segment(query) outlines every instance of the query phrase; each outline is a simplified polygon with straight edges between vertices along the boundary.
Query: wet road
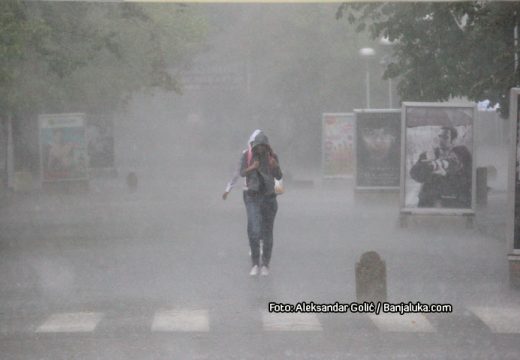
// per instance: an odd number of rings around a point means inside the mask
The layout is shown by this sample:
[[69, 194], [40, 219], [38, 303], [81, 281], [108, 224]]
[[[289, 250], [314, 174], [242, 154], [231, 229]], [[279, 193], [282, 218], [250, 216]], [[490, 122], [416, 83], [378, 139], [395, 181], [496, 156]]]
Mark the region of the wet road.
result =
[[[240, 191], [234, 191], [226, 202], [220, 199], [221, 187], [210, 185], [190, 190], [189, 183], [157, 184], [130, 194], [113, 180], [94, 184], [88, 194], [56, 196], [32, 194], [1, 210], [0, 277], [0, 347], [3, 359], [387, 359], [516, 359], [520, 357], [520, 294], [508, 288], [505, 241], [480, 234], [476, 229], [465, 229], [464, 219], [424, 218], [410, 220], [409, 228], [399, 228], [397, 213], [398, 194], [354, 195], [348, 183], [304, 189], [292, 188], [280, 197], [270, 277], [249, 277], [248, 245], [245, 235], [245, 216]], [[273, 314], [267, 312], [267, 302], [294, 303], [303, 301], [321, 303], [349, 303], [355, 300], [354, 267], [362, 252], [377, 250], [387, 264], [389, 302], [450, 303], [455, 311], [450, 314], [373, 315], [369, 314]]]

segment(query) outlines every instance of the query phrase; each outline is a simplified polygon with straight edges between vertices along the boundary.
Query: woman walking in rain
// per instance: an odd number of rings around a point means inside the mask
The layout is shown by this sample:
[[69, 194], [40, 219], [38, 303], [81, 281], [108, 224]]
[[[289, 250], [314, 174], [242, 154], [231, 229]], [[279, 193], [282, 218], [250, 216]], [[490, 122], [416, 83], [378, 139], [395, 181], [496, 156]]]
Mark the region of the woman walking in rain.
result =
[[[242, 153], [239, 169], [226, 188], [223, 198], [226, 199], [227, 195], [238, 179], [239, 175], [246, 178], [246, 187], [243, 193], [243, 197], [247, 214], [247, 230], [251, 252], [252, 267], [250, 272], [250, 276], [256, 276], [259, 272], [263, 276], [268, 276], [273, 243], [273, 226], [278, 207], [275, 189], [275, 179], [281, 180], [282, 174], [277, 155], [273, 151], [269, 144], [267, 136], [260, 130], [255, 130], [249, 140], [248, 149]], [[263, 251], [260, 255], [260, 240], [263, 240]]]

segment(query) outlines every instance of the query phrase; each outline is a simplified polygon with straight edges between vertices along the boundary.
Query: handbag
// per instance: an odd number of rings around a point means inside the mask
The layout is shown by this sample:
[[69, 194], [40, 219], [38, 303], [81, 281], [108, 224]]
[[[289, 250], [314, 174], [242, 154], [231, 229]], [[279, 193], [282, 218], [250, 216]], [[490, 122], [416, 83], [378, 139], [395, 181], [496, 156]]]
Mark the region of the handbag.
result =
[[277, 180], [279, 179], [274, 179], [275, 182], [274, 187], [275, 193], [276, 195], [280, 195], [284, 193], [285, 189], [284, 188], [283, 179]]

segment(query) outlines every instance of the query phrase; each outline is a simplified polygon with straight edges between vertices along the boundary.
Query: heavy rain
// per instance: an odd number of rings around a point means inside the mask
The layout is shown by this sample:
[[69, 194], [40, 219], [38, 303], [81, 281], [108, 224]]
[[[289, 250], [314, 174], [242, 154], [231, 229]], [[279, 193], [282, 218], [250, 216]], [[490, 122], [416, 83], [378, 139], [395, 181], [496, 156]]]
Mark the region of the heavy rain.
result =
[[157, 1], [76, 1], [3, 0], [0, 4], [0, 359], [357, 359], [520, 359], [520, 189], [518, 137], [520, 78], [518, 67], [518, 2], [205, 3]]

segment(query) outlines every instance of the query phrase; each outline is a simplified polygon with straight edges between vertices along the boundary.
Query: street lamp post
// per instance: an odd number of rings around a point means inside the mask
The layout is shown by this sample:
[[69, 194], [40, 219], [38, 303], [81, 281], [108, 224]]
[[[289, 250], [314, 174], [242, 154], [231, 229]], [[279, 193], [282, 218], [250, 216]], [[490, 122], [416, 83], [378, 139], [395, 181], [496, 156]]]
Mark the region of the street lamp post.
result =
[[363, 48], [359, 50], [359, 54], [364, 58], [367, 58], [367, 61], [365, 61], [366, 65], [366, 108], [370, 108], [370, 78], [369, 63], [368, 58], [369, 58], [375, 55], [375, 53], [374, 49], [370, 48]]
[[[392, 79], [388, 77], [388, 101], [389, 103], [388, 108], [392, 108], [393, 101], [392, 94]], [[381, 45], [389, 47], [393, 45], [395, 43], [392, 41], [390, 41], [388, 37], [382, 37], [379, 42]], [[390, 62], [390, 55], [386, 55], [382, 58], [381, 63], [382, 65], [387, 66]]]
[[[390, 78], [388, 78], [388, 108], [392, 108], [393, 101], [392, 96], [392, 79]], [[381, 59], [380, 64], [386, 67], [390, 62], [387, 55], [386, 55]]]

